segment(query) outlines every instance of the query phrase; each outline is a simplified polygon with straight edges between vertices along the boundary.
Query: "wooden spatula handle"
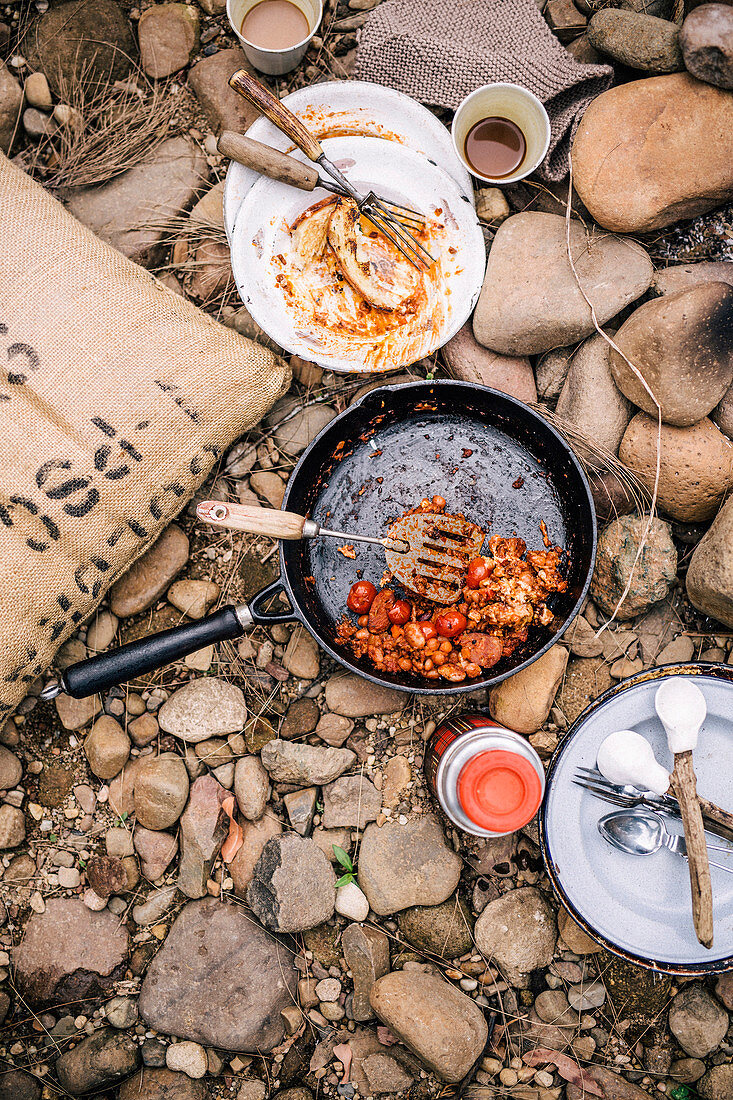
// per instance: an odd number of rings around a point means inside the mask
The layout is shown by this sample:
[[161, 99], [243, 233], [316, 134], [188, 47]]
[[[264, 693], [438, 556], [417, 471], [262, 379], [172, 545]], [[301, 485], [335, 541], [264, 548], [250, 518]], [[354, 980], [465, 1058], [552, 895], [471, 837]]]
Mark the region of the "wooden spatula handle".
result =
[[317, 170], [270, 146], [232, 131], [224, 131], [218, 138], [217, 146], [220, 154], [272, 179], [295, 186], [305, 191], [313, 191], [319, 181], [319, 174]]
[[707, 847], [701, 809], [696, 790], [696, 781], [691, 750], [675, 754], [671, 783], [679, 804], [687, 849], [692, 898], [693, 921], [698, 941], [709, 949], [713, 943], [713, 916], [712, 891]]
[[197, 517], [216, 527], [233, 530], [237, 530], [252, 534], [258, 534], [282, 540], [297, 540], [303, 537], [305, 518], [295, 513], [251, 505], [207, 501], [197, 505]]
[[324, 153], [317, 140], [297, 117], [282, 104], [272, 92], [244, 70], [238, 70], [229, 78], [229, 85], [257, 108], [282, 132], [287, 136], [313, 161], [317, 161]]

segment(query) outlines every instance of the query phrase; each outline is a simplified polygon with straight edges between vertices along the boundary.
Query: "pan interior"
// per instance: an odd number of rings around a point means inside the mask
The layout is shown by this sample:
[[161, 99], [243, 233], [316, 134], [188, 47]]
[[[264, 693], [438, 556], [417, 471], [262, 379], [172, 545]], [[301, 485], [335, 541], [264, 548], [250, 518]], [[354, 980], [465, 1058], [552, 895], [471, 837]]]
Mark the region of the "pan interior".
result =
[[[445, 496], [447, 513], [462, 513], [490, 534], [520, 535], [531, 550], [544, 548], [539, 522], [544, 519], [551, 541], [568, 551], [568, 591], [549, 601], [559, 620], [566, 620], [583, 592], [593, 554], [593, 518], [585, 484], [566, 448], [544, 422], [523, 405], [481, 388], [440, 382], [374, 392], [391, 395], [388, 401], [367, 398], [319, 436], [310, 457], [291, 478], [284, 507], [303, 511], [325, 527], [356, 534], [383, 536], [392, 521], [433, 493]], [[338, 655], [373, 677], [377, 672], [366, 659], [360, 662], [335, 641], [335, 626], [345, 613], [349, 588], [360, 577], [378, 585], [386, 566], [383, 549], [354, 542], [354, 561], [338, 550], [350, 540], [319, 538], [282, 547], [288, 577], [307, 620]], [[523, 647], [494, 667], [486, 680], [511, 672], [553, 639], [552, 628], [535, 628]], [[427, 687], [430, 682], [404, 674], [379, 673], [380, 678], [406, 686]], [[415, 402], [410, 390], [437, 392], [438, 400]]]

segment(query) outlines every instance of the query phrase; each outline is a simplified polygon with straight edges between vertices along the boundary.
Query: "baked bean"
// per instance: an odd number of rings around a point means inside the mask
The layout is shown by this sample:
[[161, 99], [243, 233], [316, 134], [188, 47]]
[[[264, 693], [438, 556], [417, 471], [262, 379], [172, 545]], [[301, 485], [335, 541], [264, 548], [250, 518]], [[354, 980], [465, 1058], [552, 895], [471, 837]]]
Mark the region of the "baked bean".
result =
[[432, 503], [437, 509], [442, 510], [446, 507], [446, 499], [439, 495], [434, 495], [432, 498]]
[[418, 623], [407, 623], [404, 628], [404, 636], [407, 643], [414, 649], [423, 649], [426, 645], [426, 637]]
[[391, 637], [396, 640], [403, 636], [404, 631], [402, 627], [397, 625], [393, 625], [390, 631]]
[[366, 627], [368, 623], [368, 615], [360, 615], [357, 621], [359, 627]]
[[446, 663], [439, 668], [438, 673], [444, 678], [452, 682], [460, 682], [466, 679], [466, 672], [454, 665], [448, 664]]
[[447, 659], [447, 655], [445, 653], [438, 651], [434, 656], [432, 660], [434, 665], [438, 667], [444, 664]]
[[363, 640], [367, 640], [369, 637], [369, 632], [366, 628], [362, 628], [357, 630], [354, 636], [356, 640], [362, 641]]
[[433, 653], [439, 649], [440, 644], [440, 640], [436, 637], [429, 639], [425, 647], [425, 653]]
[[441, 642], [440, 647], [440, 651], [445, 654], [449, 654], [452, 650], [453, 646], [450, 640], [446, 639]]
[[434, 666], [434, 661], [430, 658], [426, 658], [423, 664], [423, 670], [427, 671], [431, 670]]
[[411, 671], [413, 666], [413, 662], [408, 658], [403, 657], [399, 659], [398, 663], [399, 667], [402, 671]]

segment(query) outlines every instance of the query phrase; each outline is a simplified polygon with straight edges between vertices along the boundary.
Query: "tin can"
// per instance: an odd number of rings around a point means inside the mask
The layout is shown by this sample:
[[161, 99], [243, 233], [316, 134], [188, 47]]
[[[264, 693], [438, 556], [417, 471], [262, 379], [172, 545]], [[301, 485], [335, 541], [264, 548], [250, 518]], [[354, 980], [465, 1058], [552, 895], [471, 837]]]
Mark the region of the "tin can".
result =
[[427, 742], [424, 767], [428, 786], [451, 821], [463, 831], [478, 836], [498, 836], [512, 833], [530, 821], [538, 810], [544, 793], [545, 777], [542, 762], [530, 744], [517, 733], [499, 725], [482, 713], [466, 713], [451, 717], [438, 726]]

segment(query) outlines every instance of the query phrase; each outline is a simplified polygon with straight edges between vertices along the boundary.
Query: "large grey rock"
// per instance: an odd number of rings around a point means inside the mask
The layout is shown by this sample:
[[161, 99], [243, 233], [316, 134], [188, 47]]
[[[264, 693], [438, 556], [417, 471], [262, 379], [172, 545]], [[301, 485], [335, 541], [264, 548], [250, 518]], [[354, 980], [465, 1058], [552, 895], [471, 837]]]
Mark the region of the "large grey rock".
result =
[[131, 74], [137, 51], [130, 26], [120, 6], [113, 0], [72, 0], [51, 6], [31, 28], [24, 51], [33, 69], [41, 70], [46, 76], [53, 90], [58, 94], [71, 82], [83, 80], [91, 84], [122, 79]]
[[640, 412], [630, 422], [619, 448], [619, 458], [638, 478], [651, 494], [655, 484], [659, 451], [658, 507], [671, 517], [683, 523], [696, 523], [713, 519], [733, 483], [733, 443], [707, 417], [688, 427], [677, 427], [663, 423], [659, 434], [657, 419]]
[[386, 975], [373, 984], [369, 1000], [375, 1013], [391, 1031], [433, 1071], [446, 1082], [459, 1082], [466, 1075], [482, 1052], [488, 1036], [488, 1027], [482, 1011], [469, 997], [437, 975], [401, 970]]
[[610, 365], [610, 344], [599, 334], [595, 334], [582, 345], [570, 361], [568, 373], [556, 407], [557, 415], [588, 437], [595, 445], [615, 455], [632, 415], [632, 406], [616, 386]]
[[723, 282], [706, 283], [644, 303], [627, 319], [616, 334], [615, 342], [623, 356], [613, 348], [610, 354], [610, 367], [616, 384], [627, 398], [656, 419], [658, 408], [626, 360], [632, 363], [658, 401], [664, 422], [681, 427], [690, 426], [709, 414], [720, 403], [733, 381], [733, 287]]
[[459, 881], [462, 864], [459, 856], [446, 845], [441, 826], [432, 815], [424, 815], [400, 825], [398, 821], [389, 821], [380, 829], [374, 823], [368, 826], [363, 836], [358, 865], [358, 881], [372, 908], [378, 915], [388, 915], [415, 905], [436, 905], [446, 900], [454, 891]]
[[490, 387], [530, 404], [537, 400], [537, 389], [531, 364], [528, 358], [502, 355], [481, 345], [475, 337], [470, 319], [443, 348], [450, 374], [458, 380]]
[[704, 1100], [729, 1100], [733, 1093], [733, 1063], [724, 1064], [711, 1066], [697, 1084], [697, 1091]]
[[721, 509], [716, 518], [693, 552], [686, 578], [687, 595], [694, 606], [705, 614], [733, 628], [733, 497]]
[[178, 72], [186, 66], [199, 41], [199, 14], [195, 6], [184, 3], [159, 3], [144, 10], [138, 22], [138, 33], [142, 66], [146, 74], [155, 79], [164, 78]]
[[354, 986], [352, 1011], [355, 1020], [364, 1021], [372, 1018], [374, 1014], [369, 998], [371, 990], [375, 982], [390, 970], [389, 941], [386, 935], [376, 928], [352, 922], [343, 932], [341, 940], [342, 948], [347, 965], [351, 972]]
[[173, 1072], [165, 1068], [150, 1068], [146, 1066], [119, 1087], [117, 1100], [211, 1100], [211, 1094], [207, 1085], [201, 1080], [194, 1080], [179, 1072]]
[[128, 947], [128, 935], [125, 926], [108, 910], [93, 913], [78, 899], [49, 898], [44, 914], [33, 914], [26, 925], [25, 934], [14, 954], [15, 976], [19, 991], [30, 1004], [39, 1006], [68, 1003], [103, 995], [111, 990], [115, 981], [123, 976]]
[[40, 1100], [42, 1085], [37, 1077], [21, 1070], [11, 1069], [0, 1073], [0, 1100]]
[[594, 14], [589, 22], [587, 32], [591, 45], [597, 50], [632, 68], [653, 73], [667, 73], [679, 71], [684, 68], [679, 39], [679, 29], [673, 22], [642, 13], [605, 8]]
[[367, 717], [377, 714], [393, 713], [404, 710], [410, 699], [408, 694], [378, 684], [374, 684], [353, 673], [336, 673], [327, 680], [325, 687], [325, 699], [328, 710], [345, 717], [354, 718]]
[[148, 756], [141, 759], [135, 770], [133, 799], [137, 821], [147, 829], [156, 830], [166, 830], [179, 819], [184, 809], [189, 793], [189, 776], [182, 758], [174, 753], [169, 752], [154, 756]]
[[532, 886], [512, 890], [489, 903], [478, 918], [475, 928], [476, 946], [481, 953], [497, 963], [509, 982], [515, 986], [523, 987], [529, 985], [529, 974], [534, 970], [548, 966], [552, 960], [557, 934], [554, 913], [541, 893]]
[[9, 153], [11, 148], [11, 142], [20, 129], [19, 121], [23, 103], [23, 92], [20, 86], [4, 63], [0, 63], [0, 152]]
[[228, 793], [211, 774], [206, 774], [196, 779], [192, 784], [188, 803], [180, 820], [181, 856], [177, 883], [182, 893], [191, 898], [201, 898], [206, 894], [207, 884], [213, 864], [229, 831], [229, 818], [221, 807]]
[[[648, 516], [621, 516], [604, 528], [599, 537], [596, 563], [591, 586], [591, 596], [606, 614], [615, 613], [619, 620], [633, 619], [667, 596], [676, 577], [677, 565], [677, 554], [668, 524], [657, 518], [653, 519], [646, 535], [646, 544], [641, 554], [637, 557], [642, 539], [647, 529]], [[622, 604], [618, 606], [633, 571], [634, 580]]]
[[336, 877], [330, 863], [314, 841], [291, 832], [273, 838], [267, 842], [254, 869], [252, 879], [247, 891], [247, 900], [252, 909], [265, 926], [273, 931], [287, 932], [302, 931], [323, 923], [331, 917], [334, 911]]
[[662, 227], [715, 208], [733, 198], [733, 160], [730, 156], [729, 136], [733, 126], [733, 98], [725, 91], [697, 81], [687, 73], [678, 73], [635, 81], [612, 88], [594, 99], [585, 113], [576, 134], [572, 150], [575, 188], [596, 222], [612, 232], [635, 233]]
[[208, 898], [187, 904], [176, 919], [162, 947], [150, 965], [142, 986], [139, 1004], [140, 1015], [149, 1026], [165, 1033], [225, 1050], [266, 1054], [282, 1041], [284, 1030], [280, 1011], [294, 1002], [298, 977], [292, 965], [292, 954], [277, 937], [261, 928], [240, 906], [222, 903], [219, 899]]
[[246, 755], [238, 759], [235, 766], [234, 781], [234, 790], [238, 807], [244, 817], [253, 821], [261, 818], [265, 810], [270, 789], [269, 776], [256, 755]]
[[73, 1096], [85, 1095], [106, 1088], [135, 1071], [141, 1063], [140, 1049], [132, 1035], [112, 1028], [103, 1028], [84, 1038], [74, 1049], [64, 1051], [56, 1061], [55, 1069], [60, 1085]]
[[680, 33], [680, 44], [686, 69], [699, 80], [727, 89], [733, 88], [733, 7], [724, 3], [712, 3], [699, 6], [686, 17]]
[[153, 266], [162, 259], [166, 230], [161, 224], [190, 206], [208, 178], [208, 168], [205, 155], [199, 146], [188, 136], [175, 136], [167, 139], [149, 152], [142, 161], [108, 182], [95, 187], [80, 189], [71, 193], [66, 202], [69, 211], [99, 236], [134, 261], [144, 266]]
[[429, 906], [417, 906], [401, 911], [398, 917], [398, 926], [403, 937], [411, 944], [421, 950], [427, 951], [447, 959], [455, 959], [472, 950], [473, 942], [472, 930], [474, 922], [467, 904], [456, 895], [439, 905]]
[[152, 546], [134, 562], [130, 568], [110, 589], [110, 605], [113, 613], [120, 617], [129, 617], [147, 609], [159, 600], [177, 574], [187, 562], [189, 554], [189, 539], [177, 524], [173, 523], [166, 528]]
[[655, 275], [651, 290], [656, 295], [674, 294], [684, 290], [688, 290], [701, 284], [713, 282], [723, 282], [733, 286], [733, 261], [701, 261], [685, 264], [675, 264], [658, 270]]
[[253, 76], [255, 72], [240, 48], [220, 50], [211, 56], [202, 59], [192, 66], [188, 74], [188, 82], [214, 131], [229, 130], [243, 134], [259, 115], [258, 110], [230, 87], [227, 81], [235, 71], [243, 69]]
[[242, 821], [243, 833], [243, 842], [229, 866], [229, 872], [233, 880], [236, 895], [244, 899], [256, 865], [267, 842], [275, 836], [280, 836], [283, 830], [281, 821], [270, 812], [266, 812], [261, 818], [255, 821]]
[[353, 776], [344, 776], [323, 788], [323, 824], [326, 829], [348, 826], [363, 830], [369, 822], [377, 820], [382, 804], [382, 796], [371, 781], [361, 774]]
[[327, 748], [291, 742], [280, 739], [272, 739], [261, 750], [261, 763], [274, 781], [306, 785], [319, 785], [331, 782], [352, 766], [357, 756], [349, 749]]
[[[539, 353], [580, 340], [595, 330], [590, 309], [577, 284], [567, 256], [565, 219], [559, 215], [525, 212], [507, 219], [498, 230], [489, 256], [484, 283], [474, 317], [474, 333], [480, 343], [506, 355], [525, 355]], [[596, 233], [589, 236], [579, 221], [573, 220], [570, 227], [571, 252], [581, 286], [594, 306], [599, 324], [604, 324], [643, 293], [652, 281], [653, 267], [647, 254], [634, 242]]]
[[700, 985], [694, 984], [686, 987], [675, 996], [669, 1011], [669, 1028], [682, 1049], [691, 1057], [704, 1058], [714, 1050], [722, 1041], [726, 1034], [729, 1021], [727, 1011]]
[[206, 739], [238, 732], [244, 728], [247, 718], [247, 711], [243, 693], [237, 686], [213, 677], [202, 677], [191, 681], [176, 691], [161, 707], [157, 717], [161, 728], [188, 743], [197, 743]]

